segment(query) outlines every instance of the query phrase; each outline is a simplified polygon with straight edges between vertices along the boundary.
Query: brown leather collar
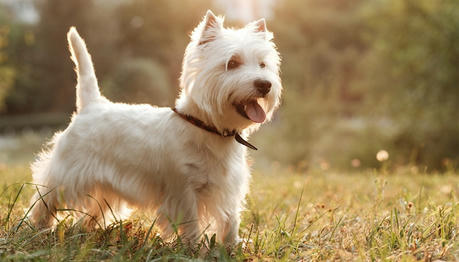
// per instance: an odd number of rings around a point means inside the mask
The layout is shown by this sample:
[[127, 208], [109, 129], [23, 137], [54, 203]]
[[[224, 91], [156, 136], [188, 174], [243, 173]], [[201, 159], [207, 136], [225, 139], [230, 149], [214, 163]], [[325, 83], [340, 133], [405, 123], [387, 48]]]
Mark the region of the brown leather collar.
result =
[[208, 125], [201, 120], [190, 115], [185, 114], [178, 112], [177, 108], [172, 108], [172, 112], [173, 111], [177, 114], [183, 119], [196, 126], [207, 131], [218, 135], [224, 137], [230, 137], [234, 136], [236, 141], [241, 144], [248, 147], [249, 148], [254, 150], [258, 150], [257, 148], [245, 140], [238, 134], [236, 130], [229, 130], [227, 129], [223, 130], [223, 133], [219, 132], [214, 126]]

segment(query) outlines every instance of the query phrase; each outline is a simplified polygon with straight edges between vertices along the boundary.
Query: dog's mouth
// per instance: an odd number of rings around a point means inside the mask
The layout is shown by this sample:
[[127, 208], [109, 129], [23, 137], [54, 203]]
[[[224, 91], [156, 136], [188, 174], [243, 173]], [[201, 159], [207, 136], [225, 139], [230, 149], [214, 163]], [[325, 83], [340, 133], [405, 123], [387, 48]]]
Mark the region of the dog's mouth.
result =
[[258, 103], [257, 99], [251, 99], [253, 100], [249, 100], [238, 103], [233, 104], [235, 107], [237, 112], [242, 116], [256, 123], [262, 123], [264, 122], [266, 118], [266, 114], [264, 110], [260, 104]]

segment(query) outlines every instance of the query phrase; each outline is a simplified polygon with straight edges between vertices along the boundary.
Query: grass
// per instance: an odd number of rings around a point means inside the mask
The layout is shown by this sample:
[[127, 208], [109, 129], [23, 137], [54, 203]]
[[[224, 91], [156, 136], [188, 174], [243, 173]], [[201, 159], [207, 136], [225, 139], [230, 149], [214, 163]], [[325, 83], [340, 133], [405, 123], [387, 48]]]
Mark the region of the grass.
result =
[[434, 175], [418, 174], [400, 171], [395, 174], [381, 174], [377, 172], [343, 173], [327, 171], [300, 173], [278, 169], [264, 174], [255, 172], [246, 210], [243, 214], [240, 234], [243, 239], [242, 244], [230, 250], [218, 245], [211, 236], [207, 238], [197, 247], [191, 248], [177, 241], [165, 242], [160, 238], [154, 225], [154, 217], [138, 211], [129, 221], [121, 221], [88, 233], [68, 218], [59, 223], [55, 229], [41, 230], [34, 229], [24, 217], [34, 186], [23, 183], [30, 181], [30, 171], [26, 165], [2, 165], [0, 169], [3, 184], [0, 197], [0, 260], [11, 261], [29, 260], [44, 261], [65, 261], [69, 260], [88, 261], [109, 260], [150, 261], [202, 259], [207, 260], [297, 260], [310, 261], [333, 260], [360, 260], [433, 261], [438, 259], [450, 261], [459, 259], [459, 242], [457, 237], [459, 208], [458, 196], [459, 176], [455, 174]]

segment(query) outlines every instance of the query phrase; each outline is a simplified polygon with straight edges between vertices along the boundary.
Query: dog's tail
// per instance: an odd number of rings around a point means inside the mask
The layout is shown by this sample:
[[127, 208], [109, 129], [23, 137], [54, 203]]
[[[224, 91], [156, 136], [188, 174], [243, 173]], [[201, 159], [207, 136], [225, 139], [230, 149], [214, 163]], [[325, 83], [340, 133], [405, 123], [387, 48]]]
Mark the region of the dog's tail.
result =
[[67, 34], [67, 37], [71, 54], [71, 58], [75, 64], [76, 68], [75, 69], [78, 79], [78, 83], [76, 87], [77, 91], [77, 110], [78, 112], [90, 104], [100, 99], [101, 95], [99, 90], [96, 76], [92, 61], [91, 56], [87, 50], [86, 45], [84, 41], [80, 36], [75, 28], [76, 27], [71, 27]]

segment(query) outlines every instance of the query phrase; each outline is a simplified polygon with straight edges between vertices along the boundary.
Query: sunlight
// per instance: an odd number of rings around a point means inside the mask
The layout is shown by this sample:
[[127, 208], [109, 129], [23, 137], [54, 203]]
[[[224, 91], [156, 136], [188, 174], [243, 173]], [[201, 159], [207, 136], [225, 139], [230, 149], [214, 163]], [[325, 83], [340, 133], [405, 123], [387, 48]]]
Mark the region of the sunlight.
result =
[[245, 23], [264, 17], [264, 18], [268, 18], [272, 16], [272, 9], [274, 4], [276, 0], [216, 0], [217, 5], [218, 5], [225, 10], [225, 14], [228, 19], [233, 20], [239, 21]]

